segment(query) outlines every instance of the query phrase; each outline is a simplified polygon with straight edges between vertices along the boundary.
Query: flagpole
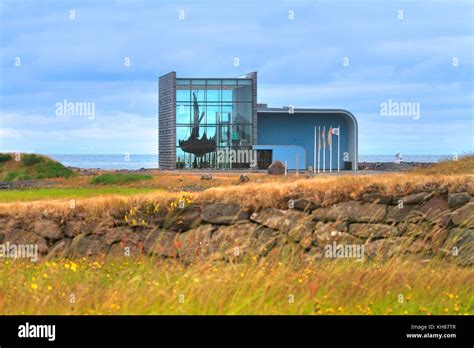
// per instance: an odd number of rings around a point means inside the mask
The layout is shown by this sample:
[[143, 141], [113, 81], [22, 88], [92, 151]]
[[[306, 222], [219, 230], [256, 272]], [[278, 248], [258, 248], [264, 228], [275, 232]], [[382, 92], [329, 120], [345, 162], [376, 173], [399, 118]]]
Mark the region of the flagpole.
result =
[[314, 175], [316, 172], [316, 139], [317, 141], [316, 136], [316, 125], [314, 128], [314, 155], [313, 170]]
[[[325, 155], [326, 151], [325, 149], [326, 147], [325, 143], [326, 145], [326, 140], [324, 136], [323, 137], [323, 172], [325, 173], [326, 166], [325, 165], [325, 157], [326, 159]], [[325, 134], [325, 125], [323, 128], [323, 134]]]
[[338, 173], [340, 170], [340, 135], [341, 137], [340, 130], [340, 125], [338, 125], [338, 148], [337, 159], [338, 157], [337, 161]]
[[[328, 134], [328, 141], [330, 156], [330, 160], [329, 171], [332, 172], [332, 127], [331, 125], [329, 132], [331, 134]], [[331, 137], [331, 140], [329, 140], [329, 137]]]
[[320, 126], [318, 126], [318, 165], [317, 163], [318, 169], [318, 175], [320, 172], [320, 164], [321, 160], [320, 151]]

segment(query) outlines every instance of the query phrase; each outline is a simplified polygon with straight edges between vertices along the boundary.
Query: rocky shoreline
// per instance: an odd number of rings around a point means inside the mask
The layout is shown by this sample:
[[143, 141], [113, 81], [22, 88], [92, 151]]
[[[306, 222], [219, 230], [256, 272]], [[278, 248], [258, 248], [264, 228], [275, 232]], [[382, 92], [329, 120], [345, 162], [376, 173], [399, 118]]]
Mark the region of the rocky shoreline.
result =
[[423, 162], [404, 162], [400, 163], [388, 162], [358, 162], [358, 169], [361, 170], [385, 171], [397, 172], [406, 171], [412, 170], [416, 168], [424, 168], [434, 164], [435, 163]]
[[427, 260], [439, 257], [464, 266], [474, 266], [474, 198], [466, 191], [449, 192], [438, 187], [431, 187], [429, 191], [422, 191], [399, 197], [388, 195], [372, 190], [365, 192], [359, 200], [340, 201], [328, 206], [322, 206], [321, 202], [301, 198], [289, 199], [287, 209], [268, 207], [257, 210], [243, 206], [213, 202], [194, 204], [184, 196], [162, 208], [150, 202], [144, 202], [139, 206], [111, 209], [102, 217], [92, 217], [75, 208], [61, 215], [46, 211], [39, 216], [31, 216], [26, 212], [20, 215], [0, 214], [0, 243], [36, 244], [43, 259], [57, 256], [76, 257], [94, 257], [102, 255], [147, 255], [163, 258], [172, 258], [184, 263], [205, 259], [209, 260], [238, 261], [250, 257], [266, 257], [270, 255], [292, 255], [313, 262], [327, 258], [327, 246], [354, 246], [362, 248], [364, 260], [375, 258], [385, 260], [397, 255], [418, 257]]

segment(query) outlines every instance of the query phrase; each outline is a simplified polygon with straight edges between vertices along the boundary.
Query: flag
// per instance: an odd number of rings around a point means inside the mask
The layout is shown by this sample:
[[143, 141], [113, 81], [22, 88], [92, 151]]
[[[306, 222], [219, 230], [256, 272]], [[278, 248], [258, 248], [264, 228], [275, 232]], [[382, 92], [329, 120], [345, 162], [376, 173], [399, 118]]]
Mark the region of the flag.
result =
[[318, 126], [318, 153], [321, 147], [321, 138], [320, 129]]
[[339, 136], [339, 128], [333, 128], [332, 130], [332, 134]]
[[322, 133], [322, 137], [323, 147], [325, 150], [326, 146], [325, 136], [325, 132], [323, 129]]
[[330, 155], [329, 160], [329, 171], [332, 172], [332, 133], [333, 129], [332, 126], [331, 126], [328, 131], [328, 143]]

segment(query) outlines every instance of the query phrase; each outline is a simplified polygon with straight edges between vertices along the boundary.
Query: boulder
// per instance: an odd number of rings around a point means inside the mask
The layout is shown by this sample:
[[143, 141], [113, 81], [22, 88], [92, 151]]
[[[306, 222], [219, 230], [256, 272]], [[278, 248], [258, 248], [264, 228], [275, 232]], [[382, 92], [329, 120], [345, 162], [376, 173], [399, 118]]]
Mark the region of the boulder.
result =
[[210, 174], [205, 174], [201, 176], [201, 180], [212, 180], [213, 178], [214, 177]]
[[15, 229], [5, 234], [4, 241], [5, 245], [7, 243], [19, 245], [37, 245], [39, 254], [46, 254], [48, 251], [48, 246], [45, 238], [34, 233], [27, 231], [19, 229]]
[[206, 205], [202, 211], [201, 216], [202, 220], [209, 223], [218, 224], [232, 224], [244, 222], [249, 219], [249, 212], [238, 205], [234, 204], [228, 204], [214, 203]]
[[181, 212], [177, 215], [172, 218], [170, 222], [164, 222], [164, 228], [182, 232], [195, 228], [199, 226], [201, 222], [201, 212], [197, 210], [186, 210]]
[[98, 235], [80, 234], [73, 239], [71, 245], [71, 253], [76, 256], [82, 256], [86, 257], [93, 256], [106, 253], [106, 249], [105, 238], [103, 235]]
[[453, 228], [449, 233], [444, 244], [443, 249], [448, 255], [448, 258], [458, 264], [465, 266], [474, 266], [474, 229], [470, 228]]
[[348, 232], [352, 235], [358, 238], [363, 239], [369, 239], [371, 240], [383, 238], [388, 238], [393, 236], [397, 234], [397, 228], [393, 226], [389, 225], [381, 224], [370, 224], [358, 223], [354, 223], [349, 225]]
[[334, 242], [341, 244], [362, 244], [365, 242], [363, 240], [352, 235], [346, 232], [341, 228], [342, 224], [332, 223], [328, 223], [318, 222], [315, 227], [313, 235], [313, 245], [316, 245], [320, 247], [323, 247]]
[[123, 242], [128, 244], [137, 245], [140, 240], [140, 235], [134, 231], [129, 227], [118, 227], [114, 228], [110, 228], [105, 231], [105, 241], [107, 245], [111, 245], [118, 242]]
[[310, 212], [320, 207], [320, 203], [309, 200], [302, 198], [297, 199], [293, 200], [293, 207], [294, 209], [306, 212]]
[[393, 197], [390, 195], [385, 195], [377, 193], [366, 193], [361, 196], [362, 201], [374, 203], [386, 204], [390, 204], [392, 201]]
[[266, 242], [276, 236], [282, 236], [282, 233], [273, 229], [265, 227], [266, 226], [259, 226], [257, 227], [256, 228], [256, 238], [261, 242]]
[[186, 262], [193, 261], [196, 259], [201, 259], [210, 255], [211, 237], [212, 233], [215, 228], [213, 225], [207, 224], [180, 234], [176, 235], [175, 240], [175, 244], [177, 248], [179, 258]]
[[65, 238], [61, 240], [60, 240], [54, 244], [54, 245], [49, 251], [46, 257], [48, 259], [52, 257], [64, 257], [68, 254], [71, 243], [71, 239]]
[[412, 205], [403, 205], [402, 209], [397, 206], [388, 206], [387, 215], [385, 220], [388, 222], [393, 222], [398, 223], [400, 222], [409, 220], [416, 217], [416, 214], [413, 214], [414, 210], [416, 206]]
[[414, 254], [427, 256], [431, 256], [433, 253], [430, 242], [428, 240], [424, 239], [418, 239], [416, 240], [412, 240], [409, 244], [407, 241], [407, 245], [405, 247], [404, 253], [409, 254]]
[[394, 237], [396, 238], [379, 239], [365, 244], [365, 255], [369, 258], [373, 258], [385, 261], [393, 256], [402, 254], [405, 250], [411, 243], [410, 239], [406, 237]]
[[450, 209], [455, 209], [460, 207], [467, 203], [471, 200], [471, 196], [467, 193], [465, 192], [461, 192], [463, 193], [452, 193], [448, 195], [448, 205]]
[[424, 218], [429, 221], [434, 222], [441, 226], [446, 226], [450, 220], [448, 203], [444, 197], [440, 196], [437, 196], [430, 199], [421, 206], [419, 210], [423, 215], [424, 213]]
[[430, 231], [424, 239], [424, 242], [426, 242], [430, 250], [433, 254], [437, 254], [441, 251], [446, 240], [448, 233], [449, 235], [449, 231], [447, 228], [443, 227], [439, 227], [434, 229]]
[[16, 229], [26, 229], [29, 227], [27, 226], [23, 227], [22, 221], [18, 219], [10, 218], [12, 219], [2, 219], [0, 226], [0, 231], [4, 233], [5, 235], [12, 231]]
[[454, 211], [452, 215], [452, 222], [456, 225], [462, 226], [463, 227], [474, 228], [474, 202], [471, 202]]
[[433, 192], [427, 193], [429, 192], [419, 192], [421, 193], [416, 193], [403, 197], [394, 197], [392, 200], [392, 204], [398, 204], [400, 200], [405, 204], [411, 205], [415, 205], [419, 204], [428, 199], [432, 197], [435, 193]]
[[228, 226], [221, 226], [214, 232], [211, 238], [210, 251], [212, 253], [219, 251], [223, 252], [228, 256], [232, 256], [232, 254], [238, 254], [234, 256], [241, 256], [250, 252], [252, 248], [254, 251], [258, 244], [258, 226], [252, 223], [243, 223], [245, 224], [240, 224]]
[[258, 250], [258, 254], [261, 256], [267, 256], [273, 249], [279, 245], [281, 241], [281, 237], [279, 236], [274, 236], [268, 240], [261, 245]]
[[398, 231], [396, 235], [401, 236], [416, 238], [420, 237], [423, 238], [427, 236], [432, 229], [432, 225], [431, 227], [430, 224], [424, 223], [404, 222], [406, 223], [399, 224], [398, 227]]
[[315, 220], [326, 221], [346, 220], [350, 222], [370, 222], [375, 223], [384, 221], [387, 209], [387, 206], [381, 204], [365, 203], [357, 201], [346, 201], [348, 202], [343, 202], [327, 207], [320, 208], [314, 211], [313, 215], [312, 215]]
[[299, 223], [303, 223], [302, 219], [306, 218], [309, 220], [306, 214], [298, 211], [292, 210], [281, 210], [271, 207], [254, 213], [250, 216], [250, 220], [275, 230], [279, 230], [283, 232], [287, 233]]
[[84, 222], [80, 221], [68, 220], [70, 221], [66, 221], [63, 227], [63, 231], [65, 236], [72, 238], [82, 233], [85, 233], [86, 231]]
[[143, 254], [143, 248], [141, 244], [136, 245], [127, 243], [128, 242], [120, 242], [111, 245], [109, 250], [108, 255], [119, 256], [134, 256]]
[[115, 221], [111, 218], [109, 217], [104, 219], [98, 224], [97, 225], [91, 224], [88, 228], [93, 234], [102, 235], [104, 235], [109, 229], [114, 227], [115, 225]]
[[41, 220], [35, 221], [33, 225], [33, 232], [49, 240], [54, 241], [62, 239], [64, 237], [62, 232], [60, 226], [52, 221], [43, 219]]
[[178, 233], [157, 229], [155, 229], [147, 235], [143, 244], [144, 246], [144, 250], [147, 255], [153, 255], [166, 258], [176, 258], [178, 255], [178, 249], [174, 241], [174, 240]]
[[285, 166], [281, 161], [277, 160], [276, 160], [269, 166], [267, 170], [269, 175], [284, 175], [285, 173]]
[[239, 178], [239, 184], [241, 184], [246, 183], [250, 181], [250, 178], [246, 175], [241, 175]]

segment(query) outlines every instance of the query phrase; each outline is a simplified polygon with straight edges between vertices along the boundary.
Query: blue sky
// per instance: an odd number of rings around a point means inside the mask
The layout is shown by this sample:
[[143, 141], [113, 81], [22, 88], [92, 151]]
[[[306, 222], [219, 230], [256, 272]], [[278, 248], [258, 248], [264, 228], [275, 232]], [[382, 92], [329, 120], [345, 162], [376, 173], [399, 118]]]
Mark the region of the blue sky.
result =
[[[340, 108], [350, 110], [359, 119], [359, 153], [364, 154], [461, 154], [474, 151], [474, 1], [244, 1], [84, 1], [1, 1], [0, 6], [0, 44], [1, 48], [0, 75], [0, 151], [14, 151], [48, 153], [103, 153], [157, 153], [157, 78], [173, 69], [181, 77], [231, 77], [254, 71], [259, 73], [258, 100], [273, 106], [293, 105], [297, 107]], [[57, 117], [55, 103], [67, 101], [95, 103], [95, 117]], [[380, 104], [388, 101], [420, 103], [420, 118], [380, 115]], [[127, 56], [130, 60], [130, 67], [123, 66]], [[17, 57], [21, 59], [21, 66], [15, 66]], [[349, 66], [343, 66], [344, 58], [348, 58]], [[71, 11], [75, 11], [75, 19], [70, 19]], [[234, 66], [236, 56], [241, 64]]]

